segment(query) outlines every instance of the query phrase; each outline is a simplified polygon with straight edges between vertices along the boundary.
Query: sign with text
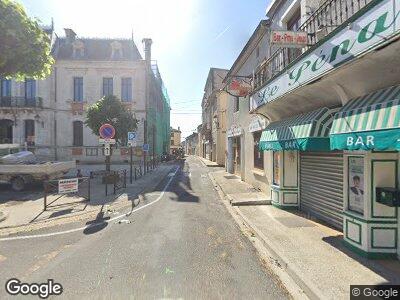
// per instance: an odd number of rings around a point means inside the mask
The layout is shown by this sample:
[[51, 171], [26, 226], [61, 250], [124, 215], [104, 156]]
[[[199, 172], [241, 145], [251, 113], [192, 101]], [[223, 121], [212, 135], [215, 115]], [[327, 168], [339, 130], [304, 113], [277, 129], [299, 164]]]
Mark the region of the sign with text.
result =
[[58, 193], [60, 194], [64, 194], [78, 192], [78, 178], [74, 178], [70, 179], [62, 179], [58, 181]]
[[274, 44], [278, 46], [292, 48], [301, 48], [306, 47], [308, 42], [307, 39], [307, 32], [299, 31], [280, 31], [272, 30], [271, 33], [270, 40], [271, 44]]
[[372, 5], [362, 12], [357, 19], [352, 20], [351, 26], [352, 30], [349, 30], [347, 26], [343, 26], [320, 45], [302, 57], [293, 66], [270, 81], [266, 85], [251, 96], [250, 103], [250, 109], [253, 110], [280, 97], [301, 86], [313, 81], [346, 62], [352, 61], [367, 50], [371, 50], [386, 42], [392, 36], [400, 34], [400, 23], [399, 18], [400, 10], [400, 6], [394, 6], [392, 0], [375, 1], [376, 5]]

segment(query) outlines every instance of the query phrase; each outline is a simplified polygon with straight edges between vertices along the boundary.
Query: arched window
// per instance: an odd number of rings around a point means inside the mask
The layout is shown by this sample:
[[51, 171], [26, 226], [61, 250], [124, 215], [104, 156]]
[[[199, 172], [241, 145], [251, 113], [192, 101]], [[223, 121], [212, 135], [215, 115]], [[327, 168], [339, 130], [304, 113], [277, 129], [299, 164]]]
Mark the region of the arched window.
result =
[[73, 124], [73, 146], [83, 146], [83, 122], [81, 121], [74, 121]]

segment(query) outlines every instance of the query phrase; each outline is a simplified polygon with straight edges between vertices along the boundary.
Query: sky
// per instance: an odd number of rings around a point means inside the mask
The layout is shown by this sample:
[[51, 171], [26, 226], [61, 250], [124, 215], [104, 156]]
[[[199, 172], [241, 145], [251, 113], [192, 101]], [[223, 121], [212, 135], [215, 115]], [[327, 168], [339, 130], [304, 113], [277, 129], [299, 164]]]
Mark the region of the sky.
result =
[[160, 72], [171, 99], [171, 126], [175, 128], [180, 127], [183, 137], [190, 135], [201, 122], [201, 102], [204, 91], [204, 87], [210, 67], [230, 68], [258, 24], [260, 20], [265, 18], [265, 11], [269, 0], [114, 0], [110, 1], [96, 0], [20, 0], [30, 16], [37, 18], [44, 24], [50, 24], [53, 17], [56, 33], [60, 36], [64, 35], [63, 28], [71, 28], [81, 37], [129, 38], [133, 35], [136, 44], [143, 55], [141, 39], [146, 37], [153, 38], [152, 59], [157, 60]]

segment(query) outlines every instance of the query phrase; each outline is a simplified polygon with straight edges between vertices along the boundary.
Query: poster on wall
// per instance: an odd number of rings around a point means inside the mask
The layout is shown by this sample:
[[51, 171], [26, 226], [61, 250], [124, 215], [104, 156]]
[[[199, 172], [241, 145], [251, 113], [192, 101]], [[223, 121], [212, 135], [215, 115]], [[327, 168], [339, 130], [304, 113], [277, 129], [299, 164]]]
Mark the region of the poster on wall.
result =
[[273, 154], [273, 184], [278, 185], [280, 185], [279, 175], [280, 173], [279, 165], [280, 157], [280, 153], [276, 151], [274, 151]]
[[349, 210], [357, 212], [363, 215], [364, 209], [364, 161], [363, 157], [349, 157], [348, 176], [348, 188], [349, 202], [348, 206]]

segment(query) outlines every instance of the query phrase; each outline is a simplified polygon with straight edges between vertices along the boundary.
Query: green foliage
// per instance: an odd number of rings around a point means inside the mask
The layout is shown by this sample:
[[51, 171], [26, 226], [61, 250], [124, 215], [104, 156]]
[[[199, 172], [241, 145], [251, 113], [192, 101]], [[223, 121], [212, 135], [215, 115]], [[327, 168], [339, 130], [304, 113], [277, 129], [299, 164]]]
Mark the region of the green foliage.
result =
[[50, 53], [51, 49], [50, 38], [40, 27], [37, 20], [30, 19], [21, 5], [13, 1], [7, 0], [0, 0], [0, 77], [12, 77], [21, 80], [26, 77], [38, 79], [43, 78], [50, 74], [52, 65], [54, 61]]
[[87, 109], [87, 118], [85, 123], [92, 131], [95, 135], [99, 135], [99, 129], [102, 124], [108, 123], [114, 126], [116, 131], [116, 135], [115, 139], [122, 144], [126, 144], [127, 135], [129, 131], [134, 131], [137, 129], [137, 125], [138, 121], [134, 117], [131, 112], [125, 109], [121, 102], [117, 97], [112, 95], [113, 96], [106, 96], [102, 98], [92, 105]]

